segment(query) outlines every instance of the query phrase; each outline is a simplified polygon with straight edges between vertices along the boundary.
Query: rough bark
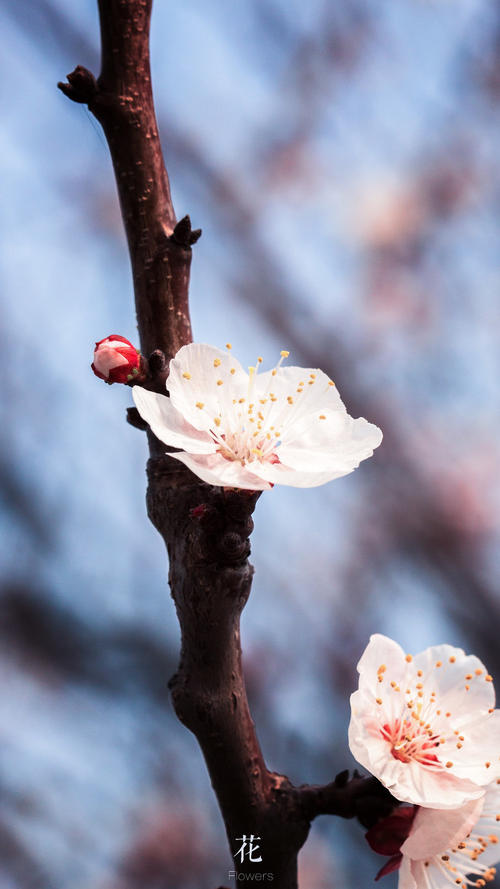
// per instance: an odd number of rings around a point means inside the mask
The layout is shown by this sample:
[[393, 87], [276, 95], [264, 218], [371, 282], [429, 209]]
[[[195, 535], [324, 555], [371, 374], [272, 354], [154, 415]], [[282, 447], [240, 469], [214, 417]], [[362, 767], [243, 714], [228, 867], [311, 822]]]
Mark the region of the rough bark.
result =
[[[249, 710], [242, 669], [239, 620], [250, 591], [253, 570], [248, 561], [252, 514], [259, 494], [208, 487], [164, 453], [166, 449], [149, 432], [150, 458], [148, 465], [148, 514], [167, 545], [170, 566], [169, 581], [182, 632], [180, 667], [170, 683], [176, 715], [198, 738], [222, 813], [233, 859], [244, 835], [257, 837], [261, 862], [237, 861], [231, 866], [238, 872], [272, 873], [274, 889], [294, 889], [297, 885], [297, 855], [307, 836], [311, 820], [320, 813], [359, 818], [367, 825], [392, 807], [393, 801], [374, 779], [352, 778], [344, 771], [327, 787], [293, 787], [285, 776], [269, 772], [266, 767]], [[71, 100], [87, 104], [102, 126], [110, 148], [131, 259], [139, 333], [143, 354], [149, 357], [147, 387], [165, 393], [166, 361], [191, 339], [188, 294], [191, 247], [201, 232], [192, 230], [188, 216], [176, 223], [155, 117], [149, 65], [149, 30], [152, 0], [98, 0], [101, 26], [102, 70], [98, 79], [79, 65], [59, 87]], [[128, 414], [133, 426], [145, 427], [133, 408]]]

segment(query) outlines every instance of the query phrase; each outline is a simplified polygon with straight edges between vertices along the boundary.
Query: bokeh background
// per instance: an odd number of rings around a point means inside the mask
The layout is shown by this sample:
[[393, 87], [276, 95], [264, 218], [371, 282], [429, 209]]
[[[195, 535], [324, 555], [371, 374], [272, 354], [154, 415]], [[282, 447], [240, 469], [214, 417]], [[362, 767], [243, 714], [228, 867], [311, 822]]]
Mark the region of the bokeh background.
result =
[[[177, 212], [203, 228], [192, 268], [192, 314], [196, 339], [219, 345], [229, 340], [244, 365], [261, 355], [269, 368], [282, 348], [290, 349], [292, 363], [321, 367], [333, 377], [350, 411], [382, 426], [385, 444], [351, 476], [315, 490], [274, 489], [258, 503], [253, 539], [254, 589], [243, 617], [244, 658], [252, 707], [268, 765], [298, 782], [325, 782], [353, 762], [347, 749], [348, 696], [356, 682], [356, 663], [372, 631], [392, 635], [410, 652], [445, 640], [477, 652], [500, 681], [499, 616], [499, 243], [500, 4], [495, 0], [196, 0], [184, 4], [157, 0], [152, 29], [153, 72], [158, 114]], [[94, 341], [114, 332], [137, 339], [129, 266], [107, 147], [98, 126], [85, 108], [66, 101], [55, 86], [78, 63], [99, 70], [97, 13], [94, 0], [1, 0], [3, 48], [0, 58], [2, 185], [0, 220], [4, 440], [0, 453], [1, 517], [0, 889], [210, 889], [227, 884], [230, 862], [221, 821], [195, 740], [174, 718], [166, 686], [178, 658], [179, 631], [167, 586], [164, 546], [144, 514], [146, 438], [124, 422], [131, 391], [103, 385], [89, 370]], [[359, 825], [321, 817], [301, 855], [301, 889], [370, 886], [382, 860], [368, 849]]]

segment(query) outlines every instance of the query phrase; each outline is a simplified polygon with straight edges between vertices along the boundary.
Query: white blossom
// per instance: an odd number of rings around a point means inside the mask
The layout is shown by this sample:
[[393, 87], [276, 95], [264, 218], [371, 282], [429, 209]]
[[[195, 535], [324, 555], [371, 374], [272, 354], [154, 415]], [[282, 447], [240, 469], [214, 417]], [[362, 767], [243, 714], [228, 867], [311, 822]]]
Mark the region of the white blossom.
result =
[[500, 859], [500, 788], [495, 780], [480, 799], [471, 801], [452, 812], [425, 808], [419, 808], [412, 824], [409, 835], [401, 847], [402, 858], [399, 873], [398, 889], [448, 889], [459, 886], [464, 889], [469, 886], [483, 887], [495, 877], [495, 865]]
[[373, 635], [358, 665], [360, 687], [351, 697], [350, 748], [355, 758], [384, 784], [397, 799], [430, 808], [451, 809], [484, 794], [484, 786], [500, 775], [500, 711], [494, 709], [495, 699], [492, 679], [479, 659], [449, 645], [433, 646], [414, 656], [405, 653], [397, 643], [383, 635]]
[[347, 474], [371, 455], [382, 439], [382, 431], [362, 418], [354, 419], [349, 416], [333, 382], [321, 370], [281, 366], [288, 352], [282, 352], [280, 361], [273, 370], [259, 373], [261, 357], [247, 374], [231, 353], [229, 344], [226, 352], [205, 344], [191, 344], [181, 348], [170, 364], [167, 388], [170, 397], [154, 393], [137, 386], [132, 390], [136, 406], [157, 437], [167, 445], [182, 449], [169, 455], [182, 462], [204, 481], [212, 485], [257, 490], [269, 489], [276, 483], [300, 487], [316, 486]]

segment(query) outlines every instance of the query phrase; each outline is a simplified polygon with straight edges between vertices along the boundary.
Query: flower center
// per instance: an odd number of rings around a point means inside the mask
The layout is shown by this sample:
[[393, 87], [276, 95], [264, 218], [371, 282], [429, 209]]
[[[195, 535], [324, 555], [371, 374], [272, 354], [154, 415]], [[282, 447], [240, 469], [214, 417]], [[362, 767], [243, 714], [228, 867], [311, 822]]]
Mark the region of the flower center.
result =
[[[392, 678], [385, 664], [381, 664], [377, 671], [377, 680], [380, 686], [381, 695], [375, 699], [384, 718], [376, 721], [376, 730], [390, 746], [390, 754], [401, 763], [417, 762], [427, 768], [453, 769], [455, 761], [467, 740], [463, 733], [460, 712], [453, 713], [443, 706], [446, 696], [440, 703], [438, 694], [439, 684], [434, 678], [438, 670], [441, 674], [448, 667], [442, 660], [438, 660], [424, 671], [412, 665], [413, 657], [409, 653], [404, 657], [408, 666], [403, 673], [399, 672], [397, 681]], [[472, 682], [484, 681], [491, 682], [493, 677], [484, 674], [484, 670], [478, 667], [473, 672], [463, 673], [464, 691], [469, 692]], [[449, 665], [455, 664], [456, 656], [450, 654]], [[440, 747], [440, 759], [432, 749]], [[484, 767], [489, 770], [491, 762], [486, 760]], [[493, 715], [494, 709], [490, 708], [488, 713]]]
[[254, 461], [274, 463], [279, 462], [279, 458], [275, 452], [275, 448], [279, 445], [279, 436], [263, 434], [260, 438], [254, 438], [252, 434], [242, 428], [241, 432], [217, 435], [212, 432], [213, 439], [219, 444], [218, 453], [224, 458], [231, 461], [239, 461], [242, 465]]
[[[284, 349], [280, 354], [280, 360], [271, 372], [266, 386], [257, 385], [258, 371], [263, 359], [258, 357], [255, 366], [249, 367], [247, 395], [229, 399], [224, 392], [224, 379], [217, 379], [217, 386], [221, 388], [221, 413], [213, 419], [213, 425], [210, 431], [214, 441], [218, 444], [218, 453], [227, 460], [238, 461], [243, 465], [254, 461], [275, 463], [280, 461], [276, 451], [280, 444], [284, 426], [292, 422], [306, 397], [303, 393], [308, 391], [316, 383], [317, 373], [311, 372], [296, 384], [287, 392], [283, 392], [281, 380], [277, 386], [273, 384], [282, 363], [290, 354]], [[216, 358], [213, 366], [217, 369], [220, 365], [220, 359]], [[204, 404], [200, 402], [196, 406], [203, 410]], [[320, 414], [319, 419], [326, 420], [326, 415]], [[329, 381], [328, 386], [334, 386], [333, 382]], [[228, 351], [231, 346], [227, 344]]]
[[437, 756], [431, 751], [439, 745], [439, 735], [435, 735], [430, 728], [422, 726], [411, 719], [397, 719], [391, 724], [387, 723], [382, 726], [381, 733], [391, 746], [391, 753], [394, 758], [402, 762], [407, 763], [414, 761], [431, 767], [440, 764]]

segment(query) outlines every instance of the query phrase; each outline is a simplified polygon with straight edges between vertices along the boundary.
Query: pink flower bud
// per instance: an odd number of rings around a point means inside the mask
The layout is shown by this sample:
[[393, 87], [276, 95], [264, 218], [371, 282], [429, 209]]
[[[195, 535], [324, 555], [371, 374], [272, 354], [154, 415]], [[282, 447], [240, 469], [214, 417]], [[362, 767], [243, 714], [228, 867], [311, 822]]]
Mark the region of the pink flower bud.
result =
[[95, 375], [109, 383], [128, 383], [140, 373], [140, 354], [128, 340], [118, 335], [111, 335], [96, 343], [94, 354], [94, 361], [91, 366]]

